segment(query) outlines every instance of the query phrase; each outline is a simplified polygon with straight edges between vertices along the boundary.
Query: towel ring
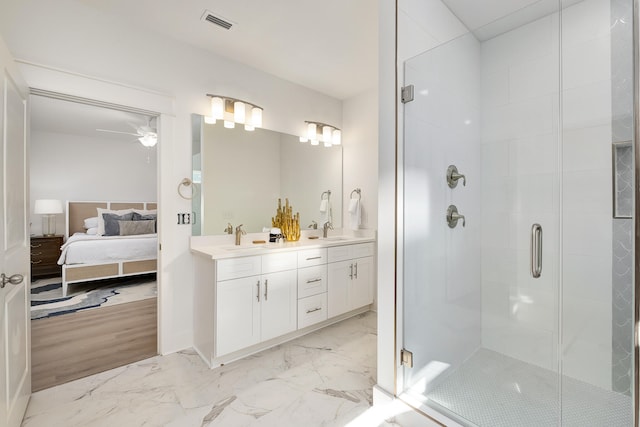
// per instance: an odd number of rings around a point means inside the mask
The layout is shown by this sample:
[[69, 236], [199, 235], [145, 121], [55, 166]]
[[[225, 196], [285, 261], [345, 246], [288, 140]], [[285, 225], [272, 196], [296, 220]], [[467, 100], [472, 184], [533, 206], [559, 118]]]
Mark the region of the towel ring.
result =
[[326, 200], [330, 200], [329, 199], [331, 195], [331, 190], [327, 190], [321, 194], [321, 200], [324, 200], [325, 198], [324, 196], [326, 195]]
[[356, 193], [357, 193], [357, 196], [358, 200], [361, 200], [361, 189], [359, 188], [357, 188], [353, 190], [350, 195], [350, 199], [353, 199], [353, 194]]
[[[180, 197], [187, 200], [192, 200], [194, 193], [196, 189], [195, 183], [190, 179], [188, 178], [184, 178], [179, 184], [177, 190]], [[192, 188], [191, 195], [184, 195], [182, 192], [183, 187], [191, 187]]]

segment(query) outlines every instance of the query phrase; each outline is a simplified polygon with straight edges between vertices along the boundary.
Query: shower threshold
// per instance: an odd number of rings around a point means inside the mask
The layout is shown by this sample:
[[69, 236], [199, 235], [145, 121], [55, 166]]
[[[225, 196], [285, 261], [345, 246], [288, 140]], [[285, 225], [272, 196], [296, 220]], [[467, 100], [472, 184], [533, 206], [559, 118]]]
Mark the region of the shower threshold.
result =
[[601, 388], [566, 376], [562, 376], [562, 414], [560, 415], [560, 393], [559, 376], [554, 372], [501, 354], [481, 347], [454, 372], [425, 396], [410, 396], [449, 416], [455, 414], [454, 420], [465, 425], [495, 427], [536, 427], [557, 425], [583, 427], [589, 426], [626, 427], [632, 425], [632, 401], [630, 396]]

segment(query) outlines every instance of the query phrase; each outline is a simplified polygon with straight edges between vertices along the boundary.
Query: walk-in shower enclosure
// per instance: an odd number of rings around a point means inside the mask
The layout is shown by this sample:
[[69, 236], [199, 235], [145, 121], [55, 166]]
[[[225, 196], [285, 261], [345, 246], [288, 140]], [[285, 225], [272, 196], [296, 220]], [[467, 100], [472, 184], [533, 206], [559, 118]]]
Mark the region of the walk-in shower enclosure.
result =
[[636, 192], [636, 115], [636, 6], [632, 0], [533, 1], [529, 0], [400, 0], [398, 4], [398, 79], [405, 88], [399, 110], [399, 261], [398, 342], [406, 362], [397, 370], [398, 394], [427, 411], [434, 411], [459, 424], [493, 427], [542, 426], [634, 426], [637, 407], [635, 329]]

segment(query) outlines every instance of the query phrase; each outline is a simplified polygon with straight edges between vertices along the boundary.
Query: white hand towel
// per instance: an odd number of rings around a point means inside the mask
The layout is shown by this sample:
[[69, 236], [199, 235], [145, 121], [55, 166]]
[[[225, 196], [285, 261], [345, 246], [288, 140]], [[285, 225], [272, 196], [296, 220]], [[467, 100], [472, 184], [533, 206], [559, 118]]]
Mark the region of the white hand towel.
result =
[[327, 222], [331, 223], [332, 221], [332, 210], [331, 205], [329, 200], [325, 199], [324, 198], [321, 202], [320, 207], [320, 221], [322, 225]]
[[350, 228], [353, 230], [358, 230], [361, 223], [361, 208], [360, 199], [350, 199], [348, 209], [350, 221]]
[[328, 208], [328, 200], [326, 199], [322, 199], [321, 202], [319, 210], [321, 214], [323, 214], [327, 212]]

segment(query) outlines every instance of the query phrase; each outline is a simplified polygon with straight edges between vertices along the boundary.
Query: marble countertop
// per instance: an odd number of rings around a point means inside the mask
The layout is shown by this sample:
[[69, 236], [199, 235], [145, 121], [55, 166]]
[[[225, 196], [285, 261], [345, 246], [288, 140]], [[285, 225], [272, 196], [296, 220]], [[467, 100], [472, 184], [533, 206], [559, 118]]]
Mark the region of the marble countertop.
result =
[[[207, 257], [214, 260], [267, 254], [280, 252], [295, 251], [302, 249], [324, 248], [359, 243], [375, 242], [375, 233], [361, 233], [357, 235], [341, 234], [332, 233], [326, 238], [310, 235], [304, 235], [296, 242], [268, 243], [268, 235], [261, 233], [254, 233], [242, 236], [242, 245], [235, 245], [235, 236], [196, 236], [191, 239], [191, 253]], [[267, 243], [251, 243], [254, 241], [264, 241]]]

